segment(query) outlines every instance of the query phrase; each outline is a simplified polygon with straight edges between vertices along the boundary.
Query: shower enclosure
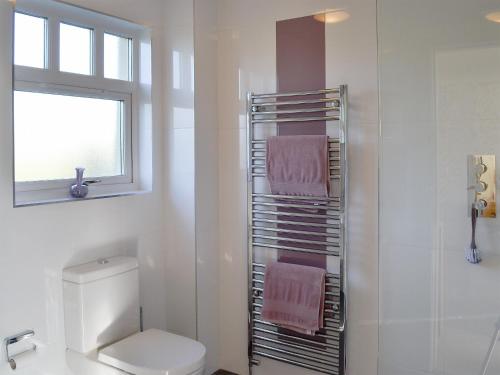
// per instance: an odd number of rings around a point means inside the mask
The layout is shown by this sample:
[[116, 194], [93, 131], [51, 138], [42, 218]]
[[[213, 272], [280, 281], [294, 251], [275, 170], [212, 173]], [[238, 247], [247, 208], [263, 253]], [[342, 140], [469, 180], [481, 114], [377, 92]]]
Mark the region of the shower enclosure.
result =
[[500, 156], [500, 0], [378, 0], [378, 13], [381, 125], [380, 148], [380, 284], [379, 375], [500, 375], [500, 342], [494, 346], [487, 369], [483, 366], [495, 337], [500, 316], [500, 219], [479, 217], [477, 221], [476, 240], [482, 259], [480, 264], [466, 262], [465, 252], [471, 241], [471, 209], [468, 196], [467, 159], [469, 155], [483, 154]]

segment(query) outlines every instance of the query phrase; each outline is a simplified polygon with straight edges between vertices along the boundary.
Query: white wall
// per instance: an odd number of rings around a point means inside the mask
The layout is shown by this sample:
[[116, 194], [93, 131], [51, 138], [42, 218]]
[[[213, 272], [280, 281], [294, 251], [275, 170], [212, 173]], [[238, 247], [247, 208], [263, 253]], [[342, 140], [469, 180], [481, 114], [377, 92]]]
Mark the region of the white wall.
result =
[[[346, 1], [340, 0], [307, 1], [295, 0], [255, 1], [235, 0], [218, 0], [218, 112], [219, 134], [219, 208], [220, 284], [220, 362], [222, 368], [242, 374], [247, 373], [247, 306], [246, 209], [246, 145], [245, 100], [247, 90], [259, 93], [276, 91], [275, 21], [309, 15], [327, 9], [343, 8], [352, 15], [346, 22], [326, 25], [327, 61], [327, 85], [336, 85], [344, 83], [349, 85], [349, 118], [350, 200], [348, 205], [349, 219], [349, 262], [348, 363], [350, 375], [376, 374], [377, 352], [377, 276], [377, 138], [378, 132], [376, 14], [375, 1], [369, 0]], [[255, 374], [307, 374], [304, 369], [264, 360], [262, 366], [255, 368]]]

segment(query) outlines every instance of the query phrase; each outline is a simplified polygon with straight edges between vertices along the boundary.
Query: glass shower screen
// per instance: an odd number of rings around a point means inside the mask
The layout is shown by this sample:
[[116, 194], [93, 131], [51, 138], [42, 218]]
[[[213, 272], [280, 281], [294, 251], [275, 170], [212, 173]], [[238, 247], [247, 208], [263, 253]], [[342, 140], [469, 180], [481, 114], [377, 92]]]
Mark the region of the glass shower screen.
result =
[[[500, 343], [492, 347], [500, 317], [500, 226], [497, 218], [477, 218], [476, 240], [483, 261], [477, 265], [465, 261], [465, 250], [471, 243], [471, 212], [468, 201], [467, 166], [468, 154], [500, 155], [500, 0], [378, 0], [381, 123], [380, 154], [380, 346], [379, 375], [487, 375], [500, 374]], [[492, 358], [485, 369], [488, 352]]]

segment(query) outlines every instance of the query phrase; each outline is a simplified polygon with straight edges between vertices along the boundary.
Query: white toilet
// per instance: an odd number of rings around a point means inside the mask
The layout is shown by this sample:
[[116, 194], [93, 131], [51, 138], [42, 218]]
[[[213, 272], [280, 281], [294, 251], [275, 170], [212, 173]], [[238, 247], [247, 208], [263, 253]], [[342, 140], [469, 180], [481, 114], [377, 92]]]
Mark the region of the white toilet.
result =
[[150, 329], [140, 333], [139, 282], [138, 263], [136, 258], [131, 257], [117, 256], [64, 269], [63, 274], [66, 341], [68, 350], [89, 359], [94, 358], [99, 362], [117, 369], [126, 374], [141, 375], [203, 375], [205, 359], [205, 347], [200, 343], [191, 339], [156, 329]]

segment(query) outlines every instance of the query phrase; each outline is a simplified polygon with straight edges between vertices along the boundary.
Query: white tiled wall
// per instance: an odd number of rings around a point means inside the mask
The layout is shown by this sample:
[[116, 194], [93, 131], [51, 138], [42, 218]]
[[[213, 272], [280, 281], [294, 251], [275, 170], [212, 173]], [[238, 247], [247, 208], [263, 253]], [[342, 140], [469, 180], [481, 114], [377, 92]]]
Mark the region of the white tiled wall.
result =
[[159, 83], [164, 91], [164, 101], [162, 105], [166, 121], [164, 138], [165, 180], [166, 253], [167, 259], [164, 292], [167, 298], [166, 313], [168, 329], [173, 332], [193, 338], [197, 337], [196, 326], [196, 232], [195, 145], [194, 68], [194, 42], [193, 1], [171, 0], [164, 3], [163, 17], [164, 33], [164, 47], [161, 51], [164, 59], [164, 80]]
[[206, 373], [211, 374], [219, 368], [219, 283], [218, 210], [219, 206], [218, 195], [218, 160], [217, 85], [217, 5], [215, 0], [194, 0], [195, 74], [195, 125], [196, 205], [197, 295], [197, 322], [198, 338], [207, 348], [207, 366]]

